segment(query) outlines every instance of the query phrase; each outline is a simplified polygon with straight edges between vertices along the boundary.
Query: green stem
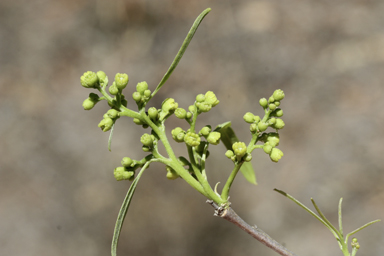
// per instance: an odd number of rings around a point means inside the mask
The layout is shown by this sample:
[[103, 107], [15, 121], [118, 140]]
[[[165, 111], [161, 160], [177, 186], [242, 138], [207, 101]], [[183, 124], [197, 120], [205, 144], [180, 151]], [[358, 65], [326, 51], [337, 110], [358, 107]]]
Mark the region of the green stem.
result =
[[228, 197], [231, 186], [235, 178], [243, 163], [244, 162], [240, 162], [240, 163], [235, 164], [235, 166], [227, 180], [227, 181], [224, 187], [223, 188], [222, 192], [221, 197], [223, 200], [228, 200]]
[[210, 8], [207, 8], [198, 16], [192, 26], [183, 43], [176, 56], [168, 70], [160, 82], [155, 90], [152, 94], [150, 98], [154, 97], [154, 96], [160, 89], [164, 84], [177, 66], [181, 59], [188, 46], [194, 35], [198, 27], [202, 21], [203, 19], [211, 10]]

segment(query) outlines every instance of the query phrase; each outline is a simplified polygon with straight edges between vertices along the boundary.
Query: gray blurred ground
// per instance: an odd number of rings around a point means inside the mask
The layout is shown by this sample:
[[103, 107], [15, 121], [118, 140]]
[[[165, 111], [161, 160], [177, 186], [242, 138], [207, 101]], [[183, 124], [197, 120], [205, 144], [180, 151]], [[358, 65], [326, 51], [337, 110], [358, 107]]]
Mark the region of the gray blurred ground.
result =
[[[107, 149], [108, 134], [101, 132], [97, 125], [108, 108], [102, 103], [87, 113], [80, 105], [90, 92], [79, 85], [79, 77], [87, 70], [104, 70], [111, 79], [118, 72], [127, 72], [131, 78], [127, 94], [131, 94], [136, 83], [145, 80], [153, 90], [173, 59], [196, 16], [208, 6], [213, 9], [203, 22], [185, 55], [172, 76], [155, 98], [151, 105], [159, 107], [165, 97], [174, 97], [183, 108], [190, 105], [197, 94], [213, 90], [222, 102], [208, 114], [200, 116], [199, 126], [209, 123], [213, 126], [231, 120], [241, 140], [249, 141], [248, 125], [241, 118], [246, 111], [262, 114], [257, 100], [262, 97], [269, 97], [276, 88], [284, 89], [286, 97], [282, 104], [286, 126], [281, 132], [281, 149], [286, 153], [279, 163], [274, 165], [262, 151], [255, 151], [253, 158], [259, 185], [254, 187], [238, 176], [231, 194], [234, 209], [249, 223], [256, 224], [299, 255], [313, 256], [328, 255], [341, 255], [336, 242], [328, 230], [296, 205], [272, 190], [278, 188], [290, 193], [309, 206], [313, 196], [327, 217], [336, 224], [338, 199], [344, 197], [344, 230], [348, 232], [369, 221], [384, 217], [384, 128], [384, 0], [239, 1], [127, 1], [83, 1], [79, 0], [41, 1], [1, 0], [0, 8], [0, 255], [23, 256], [108, 255], [116, 216], [130, 182], [115, 182], [112, 171], [125, 155], [138, 159], [144, 156], [138, 140], [143, 131], [127, 119], [119, 119], [115, 132], [111, 154]], [[119, 255], [277, 255], [229, 223], [213, 216], [213, 209], [205, 203], [205, 199], [181, 180], [167, 181], [163, 166], [154, 164], [144, 175], [140, 182], [121, 236]], [[361, 247], [358, 255], [383, 255], [384, 224], [378, 223], [357, 234]], [[223, 159], [224, 147], [216, 147], [209, 160], [208, 173], [212, 185], [219, 181], [224, 182], [230, 171], [230, 161]], [[167, 124], [170, 129], [182, 123], [172, 117]], [[185, 149], [175, 145], [179, 153]]]

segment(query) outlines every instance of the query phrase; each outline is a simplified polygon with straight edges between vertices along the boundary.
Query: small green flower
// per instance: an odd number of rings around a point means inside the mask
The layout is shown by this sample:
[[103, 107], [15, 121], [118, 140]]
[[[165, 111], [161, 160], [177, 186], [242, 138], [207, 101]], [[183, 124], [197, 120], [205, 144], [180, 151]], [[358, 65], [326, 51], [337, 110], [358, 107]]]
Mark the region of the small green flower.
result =
[[219, 105], [219, 101], [216, 96], [212, 91], [208, 91], [205, 95], [205, 100], [203, 101], [209, 104], [213, 106], [211, 107], [215, 107], [218, 103]]
[[171, 131], [172, 137], [175, 141], [181, 143], [179, 142], [184, 142], [185, 131], [181, 128], [179, 127], [177, 127]]
[[85, 99], [82, 105], [85, 111], [86, 110], [91, 110], [95, 105], [98, 101], [95, 101], [90, 98], [86, 98], [88, 99]]
[[143, 145], [148, 147], [152, 147], [153, 145], [154, 140], [153, 136], [147, 133], [144, 133], [141, 137], [141, 139], [140, 140]]
[[258, 127], [258, 125], [254, 123], [250, 125], [250, 130], [252, 133], [257, 131]]
[[162, 108], [160, 113], [159, 115], [159, 119], [160, 121], [164, 120], [164, 118], [170, 114], [172, 114], [178, 107], [178, 103], [172, 98], [167, 98], [162, 104]]
[[284, 155], [282, 151], [281, 150], [277, 148], [273, 148], [271, 151], [270, 155], [270, 159], [274, 162], [278, 162], [282, 157]]
[[269, 143], [270, 142], [268, 142], [264, 144], [263, 149], [266, 154], [270, 154], [273, 148]]
[[271, 96], [268, 100], [269, 103], [273, 103], [275, 100], [273, 96]]
[[151, 95], [151, 91], [149, 90], [145, 90], [143, 94], [145, 97], [149, 98]]
[[276, 90], [275, 90], [273, 94], [273, 98], [278, 101], [282, 100], [283, 98], [284, 100], [285, 95], [283, 91], [280, 89]]
[[226, 157], [230, 159], [232, 159], [230, 158], [234, 156], [234, 152], [231, 150], [227, 150], [225, 154]]
[[187, 114], [187, 111], [185, 109], [181, 108], [177, 108], [175, 111], [175, 116], [180, 119], [185, 119]]
[[123, 73], [124, 74], [118, 73], [115, 76], [115, 78], [116, 88], [121, 91], [126, 87], [129, 81], [129, 78], [127, 74]]
[[178, 178], [179, 176], [175, 171], [175, 170], [168, 166], [166, 168], [167, 172], [166, 176], [169, 180], [173, 180]]
[[99, 71], [96, 73], [99, 79], [99, 81], [101, 81], [107, 79], [106, 73], [103, 71]]
[[196, 96], [196, 102], [204, 102], [205, 101], [205, 97], [204, 94], [200, 94]]
[[125, 180], [129, 180], [130, 179], [134, 176], [134, 172], [133, 171], [129, 171], [124, 167], [118, 167], [114, 169], [114, 176], [117, 181]]
[[252, 123], [255, 121], [255, 115], [253, 113], [249, 112], [247, 112], [243, 117], [244, 121], [251, 124]]
[[282, 129], [285, 125], [284, 121], [282, 119], [278, 118], [277, 117], [276, 122], [272, 127], [276, 129]]
[[271, 110], [275, 110], [276, 109], [276, 105], [272, 103], [268, 105], [269, 109]]
[[136, 91], [143, 95], [144, 93], [148, 88], [148, 86], [147, 82], [143, 81], [143, 82], [138, 83], [136, 87]]
[[200, 134], [203, 136], [208, 136], [211, 131], [211, 127], [209, 126], [205, 126], [199, 131], [199, 135]]
[[279, 145], [279, 134], [277, 133], [269, 133], [267, 137], [267, 142], [273, 147], [275, 147]]
[[95, 72], [90, 71], [86, 71], [81, 77], [80, 80], [82, 86], [86, 88], [96, 88], [99, 84], [99, 79]]
[[107, 114], [109, 118], [113, 119], [117, 119], [115, 118], [119, 117], [119, 113], [118, 111], [114, 109], [109, 109], [111, 110], [108, 110], [106, 114]]
[[128, 157], [124, 157], [121, 162], [122, 166], [127, 168], [132, 167], [134, 166], [130, 166], [135, 162], [130, 158]]
[[212, 105], [206, 102], [197, 102], [196, 105], [197, 107], [199, 112], [208, 112], [212, 109]]
[[268, 104], [268, 102], [266, 98], [262, 98], [259, 100], [259, 104], [264, 108], [266, 108]]
[[109, 91], [111, 95], [117, 95], [119, 91], [117, 87], [116, 86], [116, 82], [113, 82], [111, 86], [109, 87]]
[[138, 92], [137, 91], [133, 93], [132, 96], [132, 97], [137, 103], [141, 101], [142, 97], [142, 95]]
[[201, 140], [200, 139], [199, 135], [191, 132], [187, 132], [184, 137], [184, 140], [186, 144], [192, 147], [198, 146], [199, 145]]
[[221, 142], [220, 141], [221, 133], [217, 132], [213, 132], [209, 133], [209, 134], [207, 138], [207, 140], [210, 144], [217, 145]]
[[283, 110], [281, 109], [276, 109], [275, 111], [275, 115], [278, 117], [282, 117], [283, 115]]
[[252, 159], [252, 155], [249, 153], [248, 152], [245, 156], [244, 160], [247, 162], [250, 162]]
[[103, 132], [105, 132], [111, 129], [114, 123], [114, 122], [111, 118], [107, 117], [109, 118], [105, 118], [98, 124], [98, 128], [99, 127], [101, 128]]
[[148, 109], [148, 115], [150, 118], [151, 119], [155, 121], [156, 119], [157, 121], [158, 115], [158, 110], [154, 107], [152, 107]]
[[241, 157], [243, 157], [247, 152], [247, 147], [245, 143], [243, 142], [235, 142], [232, 146], [232, 148], [236, 156]]
[[259, 122], [258, 124], [258, 128], [261, 132], [266, 130], [268, 128], [268, 124], [264, 122]]

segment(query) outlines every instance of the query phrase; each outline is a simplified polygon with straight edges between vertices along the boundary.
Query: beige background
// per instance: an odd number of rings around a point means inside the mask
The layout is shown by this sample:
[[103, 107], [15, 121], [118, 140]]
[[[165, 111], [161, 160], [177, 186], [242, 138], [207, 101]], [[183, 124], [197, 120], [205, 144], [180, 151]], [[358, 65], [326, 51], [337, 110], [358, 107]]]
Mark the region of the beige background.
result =
[[[144, 131], [127, 119], [118, 120], [111, 153], [107, 149], [108, 133], [101, 132], [97, 125], [108, 108], [102, 103], [87, 113], [80, 105], [90, 91], [80, 86], [79, 77], [87, 70], [104, 70], [112, 79], [116, 72], [127, 72], [131, 79], [125, 94], [130, 95], [137, 82], [146, 80], [153, 90], [173, 59], [196, 16], [208, 6], [213, 9], [203, 22], [179, 66], [151, 104], [158, 107], [166, 97], [174, 97], [183, 108], [190, 105], [197, 94], [213, 89], [221, 103], [208, 114], [202, 115], [198, 122], [199, 127], [207, 123], [213, 126], [231, 120], [241, 140], [249, 141], [248, 125], [242, 119], [244, 112], [263, 113], [258, 104], [259, 97], [269, 97], [276, 88], [284, 89], [286, 97], [282, 104], [286, 126], [281, 132], [281, 148], [286, 155], [278, 164], [272, 163], [262, 151], [255, 151], [252, 158], [260, 185], [252, 186], [239, 176], [230, 194], [234, 209], [251, 224], [256, 224], [300, 256], [341, 255], [335, 240], [329, 231], [303, 210], [272, 190], [279, 187], [308, 205], [312, 196], [332, 222], [336, 224], [338, 199], [344, 197], [344, 230], [348, 232], [371, 220], [384, 218], [383, 158], [384, 146], [384, 0], [244, 1], [179, 1], [175, 0], [147, 1], [86, 1], [80, 0], [38, 1], [1, 0], [0, 8], [0, 255], [23, 256], [108, 255], [115, 221], [120, 206], [130, 182], [115, 182], [112, 171], [125, 155], [138, 159], [145, 155], [140, 149], [139, 138]], [[164, 166], [153, 164], [141, 180], [122, 233], [119, 255], [277, 255], [229, 223], [213, 216], [213, 209], [205, 203], [205, 199], [181, 180], [167, 181]], [[383, 255], [384, 224], [378, 223], [357, 234], [361, 247], [358, 255]], [[212, 185], [219, 181], [224, 182], [231, 169], [231, 162], [223, 157], [223, 146], [213, 149], [208, 166], [208, 174]], [[172, 117], [167, 124], [168, 129], [184, 124]], [[184, 148], [176, 145], [177, 152], [183, 152]], [[129, 107], [136, 107], [130, 99]]]

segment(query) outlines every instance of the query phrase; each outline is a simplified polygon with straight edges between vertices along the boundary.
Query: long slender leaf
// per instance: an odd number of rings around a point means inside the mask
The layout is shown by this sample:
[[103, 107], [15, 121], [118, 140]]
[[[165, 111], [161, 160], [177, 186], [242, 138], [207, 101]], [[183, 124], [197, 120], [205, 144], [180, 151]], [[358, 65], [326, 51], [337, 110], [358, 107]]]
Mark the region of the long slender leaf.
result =
[[349, 236], [350, 236], [367, 227], [377, 222], [379, 222], [382, 220], [378, 219], [373, 221], [372, 221], [368, 223], [353, 231], [347, 234], [346, 238], [346, 242], [348, 240]]
[[202, 21], [203, 19], [211, 10], [210, 8], [207, 8], [198, 16], [192, 26], [183, 43], [176, 56], [171, 65], [165, 74], [155, 90], [152, 94], [151, 97], [152, 97], [157, 93], [167, 80], [177, 66], [187, 48], [195, 33], [198, 27]]
[[[227, 150], [232, 150], [232, 146], [234, 142], [239, 142], [239, 140], [236, 135], [234, 131], [231, 127], [231, 122], [227, 122], [217, 126], [214, 131], [220, 132], [221, 136], [221, 140], [225, 146]], [[255, 172], [251, 163], [252, 162], [244, 162], [240, 170], [243, 175], [246, 179], [246, 180], [252, 184], [257, 184]]]
[[108, 150], [111, 151], [111, 145], [113, 133], [115, 124], [113, 124], [111, 129], [109, 138], [108, 143]]
[[149, 164], [149, 162], [147, 162], [141, 169], [139, 173], [132, 183], [127, 193], [119, 212], [115, 226], [112, 242], [111, 249], [111, 254], [112, 256], [116, 256], [117, 247], [122, 226], [126, 215], [133, 196], [138, 182], [142, 174]]

